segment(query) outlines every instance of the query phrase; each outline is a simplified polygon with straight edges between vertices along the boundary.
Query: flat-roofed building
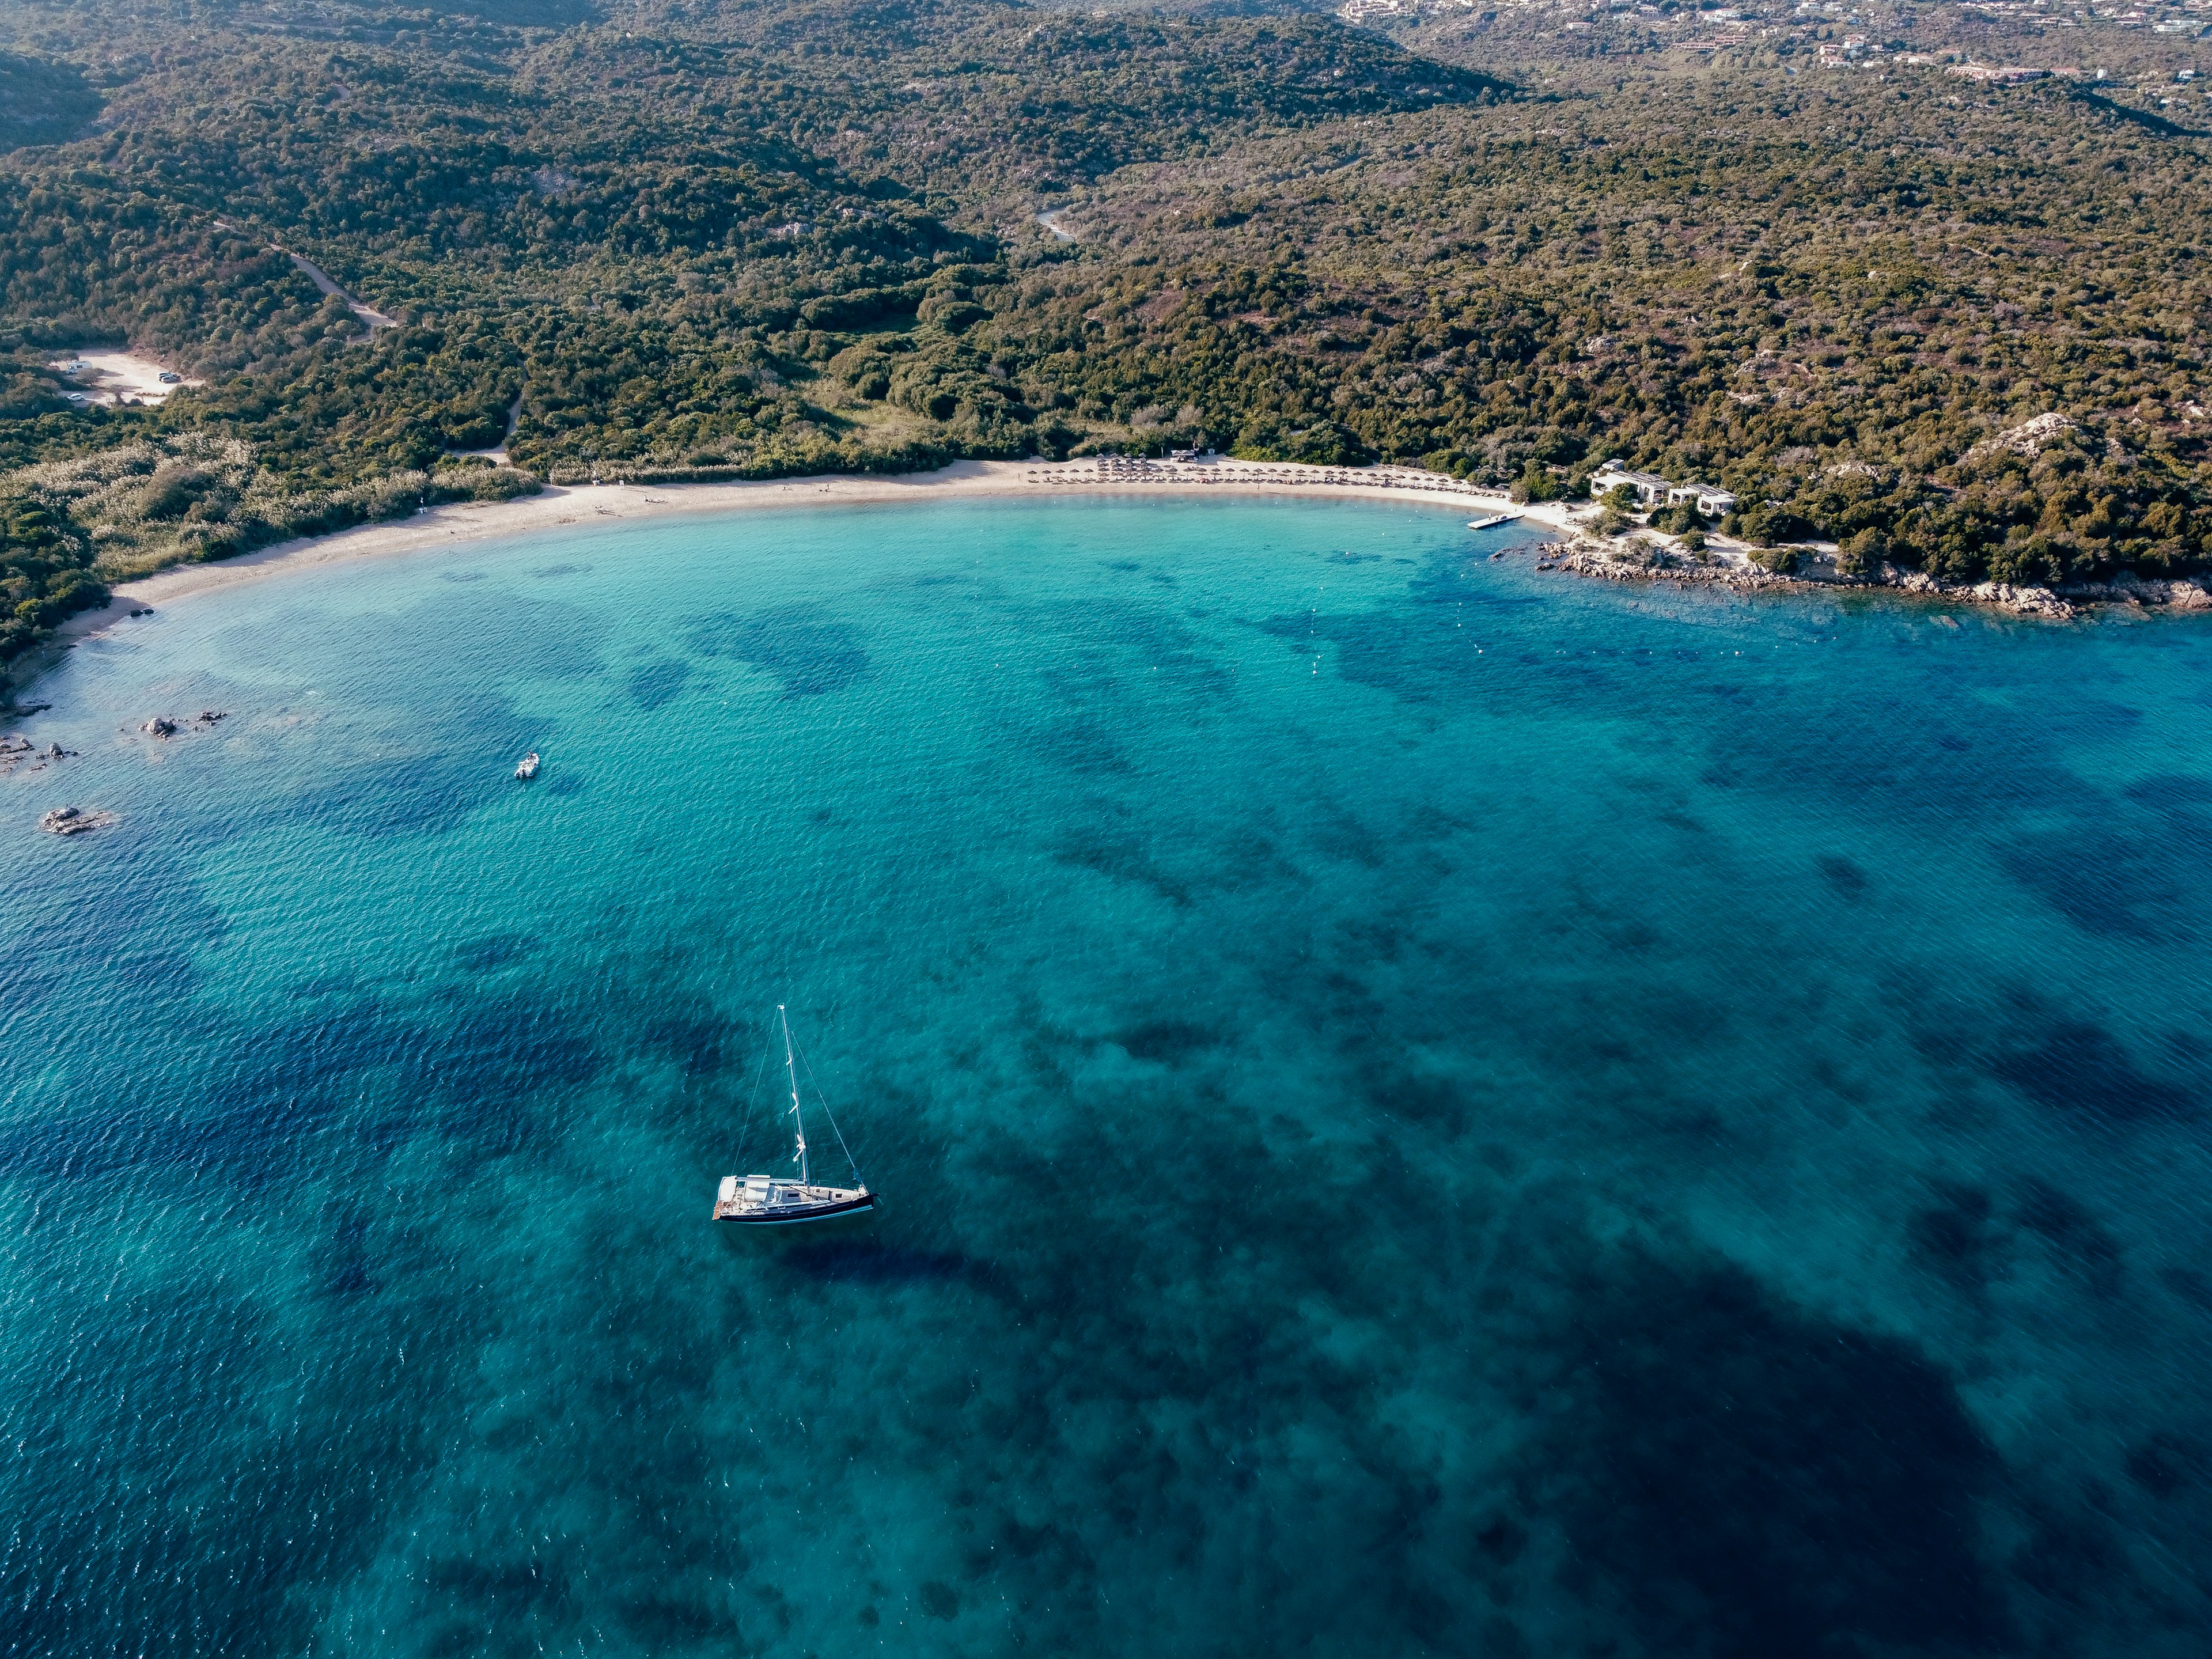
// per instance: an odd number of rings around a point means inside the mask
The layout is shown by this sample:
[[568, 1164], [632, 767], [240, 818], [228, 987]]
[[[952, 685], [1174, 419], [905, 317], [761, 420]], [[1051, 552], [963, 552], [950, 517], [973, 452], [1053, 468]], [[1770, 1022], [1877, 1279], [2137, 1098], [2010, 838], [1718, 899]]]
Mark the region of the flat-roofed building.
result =
[[1616, 459], [1609, 459], [1601, 465], [1592, 476], [1591, 483], [1594, 495], [1603, 495], [1620, 485], [1626, 485], [1634, 489], [1639, 506], [1648, 507], [1668, 502], [1672, 487], [1669, 481], [1660, 476], [1635, 471], [1626, 468]]
[[1668, 487], [1666, 495], [1667, 504], [1673, 506], [1686, 501], [1694, 504], [1698, 513], [1708, 517], [1719, 517], [1735, 510], [1738, 500], [1732, 493], [1720, 488], [1692, 483]]

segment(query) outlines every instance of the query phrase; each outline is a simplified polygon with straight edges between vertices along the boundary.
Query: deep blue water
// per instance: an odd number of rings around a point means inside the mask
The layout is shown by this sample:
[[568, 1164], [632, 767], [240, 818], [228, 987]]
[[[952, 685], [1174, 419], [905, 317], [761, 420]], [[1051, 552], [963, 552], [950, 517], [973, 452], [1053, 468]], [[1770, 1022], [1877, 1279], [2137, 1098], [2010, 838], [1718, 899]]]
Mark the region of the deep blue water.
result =
[[[1541, 575], [1447, 514], [1358, 504], [1068, 501], [777, 514], [600, 529], [331, 568], [169, 605], [71, 653], [25, 732], [81, 755], [0, 783], [0, 1231], [6, 1238], [0, 1346], [0, 1654], [759, 1654], [2203, 1655], [2212, 1635], [2212, 1166], [2211, 629], [2182, 623], [2035, 625], [1882, 601], [1741, 600]], [[884, 1209], [842, 1234], [726, 1240], [706, 1219], [716, 1179], [777, 1156], [761, 1125], [738, 1147], [773, 1005], [783, 1000]], [[32, 826], [64, 801], [119, 813], [112, 830], [63, 841]], [[207, 708], [230, 718], [161, 745], [132, 728]]]

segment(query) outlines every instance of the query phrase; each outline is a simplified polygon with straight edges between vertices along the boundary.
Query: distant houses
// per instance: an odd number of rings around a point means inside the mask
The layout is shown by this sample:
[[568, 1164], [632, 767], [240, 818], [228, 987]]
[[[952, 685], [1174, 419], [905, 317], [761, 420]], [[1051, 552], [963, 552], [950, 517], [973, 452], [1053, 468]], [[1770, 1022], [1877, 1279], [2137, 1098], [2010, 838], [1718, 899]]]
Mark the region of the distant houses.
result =
[[1952, 76], [1978, 82], [2005, 85], [2020, 84], [2048, 77], [2051, 71], [2042, 68], [2015, 65], [1988, 65], [1969, 63], [1950, 66], [1946, 72]]
[[1617, 459], [1607, 459], [1591, 476], [1592, 494], [1602, 495], [1624, 484], [1634, 490], [1639, 507], [1650, 509], [1692, 502], [1702, 516], [1721, 517], [1736, 509], [1737, 499], [1729, 490], [1698, 483], [1675, 483], [1662, 476], [1628, 470]]

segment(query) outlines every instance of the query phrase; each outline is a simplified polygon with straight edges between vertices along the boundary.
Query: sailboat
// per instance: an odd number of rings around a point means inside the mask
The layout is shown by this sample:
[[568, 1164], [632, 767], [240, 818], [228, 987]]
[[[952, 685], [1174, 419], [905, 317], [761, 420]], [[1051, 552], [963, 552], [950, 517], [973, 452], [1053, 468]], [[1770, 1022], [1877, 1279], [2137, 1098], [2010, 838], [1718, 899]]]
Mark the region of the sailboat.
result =
[[791, 1161], [798, 1166], [797, 1180], [763, 1174], [721, 1177], [713, 1213], [714, 1220], [744, 1225], [788, 1225], [855, 1214], [873, 1209], [876, 1199], [862, 1181], [824, 1101], [822, 1109], [854, 1173], [854, 1186], [848, 1188], [813, 1184], [793, 1048], [785, 1006], [776, 1008], [786, 1054], [792, 1126], [796, 1147]]

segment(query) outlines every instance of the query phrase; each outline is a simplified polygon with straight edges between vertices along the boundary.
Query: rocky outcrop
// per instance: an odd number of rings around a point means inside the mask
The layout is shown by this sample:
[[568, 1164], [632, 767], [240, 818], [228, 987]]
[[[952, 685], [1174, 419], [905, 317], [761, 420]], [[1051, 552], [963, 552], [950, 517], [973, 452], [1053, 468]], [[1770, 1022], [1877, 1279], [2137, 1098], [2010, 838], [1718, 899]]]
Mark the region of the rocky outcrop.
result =
[[202, 710], [195, 720], [190, 721], [163, 716], [150, 718], [137, 728], [143, 734], [165, 741], [188, 731], [207, 729], [229, 717], [226, 710]]
[[2131, 572], [2122, 572], [2107, 583], [2072, 584], [2058, 591], [2067, 599], [2086, 603], [2118, 604], [2164, 608], [2183, 612], [2212, 611], [2212, 592], [2203, 578], [2166, 580], [2141, 578]]
[[40, 820], [40, 828], [44, 831], [60, 836], [73, 836], [110, 826], [118, 821], [113, 814], [70, 806], [63, 806], [48, 811]]
[[0, 737], [0, 776], [9, 775], [21, 765], [33, 772], [45, 769], [50, 764], [74, 756], [76, 751], [64, 750], [58, 743], [51, 743], [43, 750], [28, 740], [10, 735]]
[[2022, 616], [2058, 620], [2075, 617], [2083, 605], [2116, 604], [2188, 612], [2212, 612], [2212, 583], [2202, 577], [2174, 580], [2146, 579], [2124, 572], [2108, 583], [2071, 584], [2062, 588], [1990, 582], [1967, 586], [1946, 585], [1923, 572], [1883, 564], [1873, 576], [1858, 578], [1822, 575], [1816, 580], [1779, 575], [1755, 565], [1747, 567], [1717, 559], [1703, 563], [1680, 549], [1636, 538], [1615, 541], [1587, 536], [1538, 544], [1539, 568], [1566, 570], [1612, 580], [1664, 580], [1730, 587], [1738, 590], [1835, 588], [1838, 586], [1876, 586], [1942, 599], [1986, 605]]
[[1739, 565], [1717, 560], [1703, 562], [1678, 550], [1638, 538], [1615, 541], [1582, 537], [1568, 542], [1546, 544], [1539, 549], [1540, 568], [1554, 568], [1606, 580], [1625, 581], [1661, 579], [1747, 591], [1806, 586], [1755, 566]]
[[2020, 614], [2064, 618], [2075, 615], [2075, 607], [2045, 586], [2017, 586], [1986, 581], [1965, 591], [1965, 597]]
[[2077, 429], [2077, 423], [2069, 417], [2056, 411], [2048, 411], [1973, 446], [1966, 453], [1969, 460], [1993, 453], [2004, 453], [2031, 459], [2038, 455], [2046, 447]]

